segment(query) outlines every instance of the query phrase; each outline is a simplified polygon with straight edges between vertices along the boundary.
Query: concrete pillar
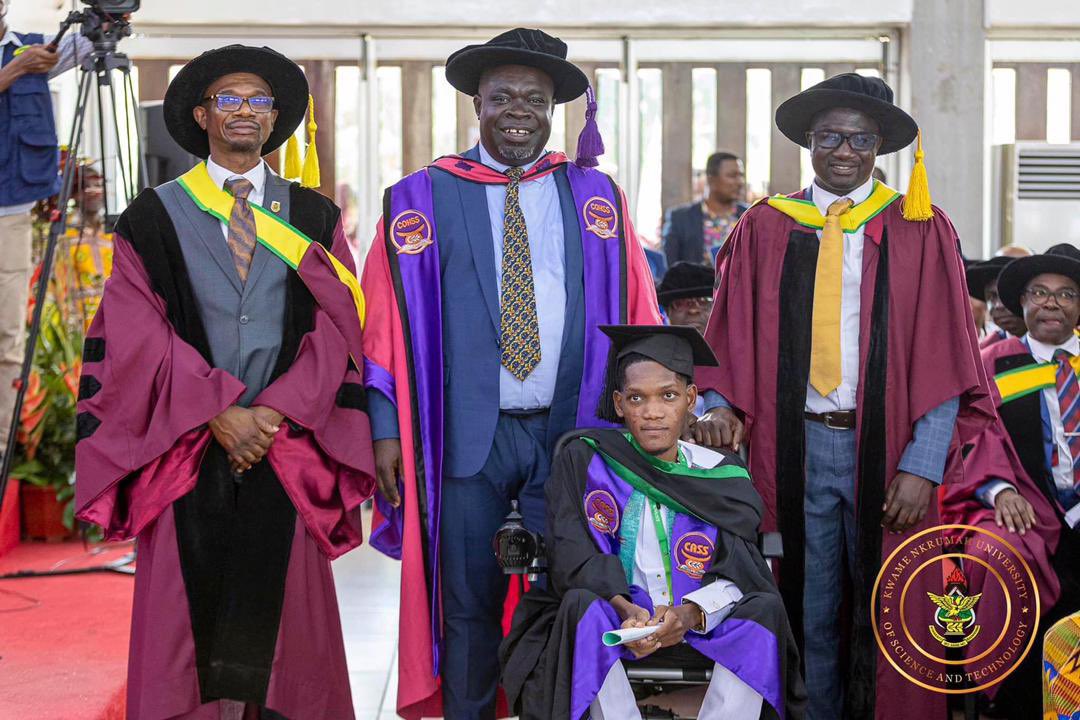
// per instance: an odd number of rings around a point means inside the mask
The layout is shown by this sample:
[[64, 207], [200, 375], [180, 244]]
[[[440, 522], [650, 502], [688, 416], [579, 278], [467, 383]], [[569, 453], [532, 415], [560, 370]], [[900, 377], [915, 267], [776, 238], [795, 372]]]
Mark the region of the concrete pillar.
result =
[[1080, 141], [1080, 63], [1070, 65], [1071, 85], [1071, 131], [1070, 135], [1073, 142]]
[[[930, 187], [934, 203], [946, 211], [957, 229], [965, 254], [970, 257], [983, 257], [984, 193], [986, 92], [984, 79], [990, 68], [986, 57], [985, 0], [958, 2], [951, 0], [915, 0], [906, 53], [909, 57], [911, 110], [922, 131]], [[896, 184], [906, 189], [906, 178], [900, 178]], [[900, 153], [913, 153], [913, 148], [907, 148]]]
[[825, 77], [828, 78], [842, 74], [855, 72], [856, 70], [855, 64], [851, 63], [826, 63], [824, 66]]
[[[770, 177], [769, 190], [770, 194], [795, 192], [799, 190], [801, 183], [800, 147], [784, 136], [772, 121], [770, 161]], [[801, 91], [801, 66], [794, 63], [785, 63], [771, 66], [772, 108], [774, 109], [789, 98]]]
[[472, 147], [478, 140], [479, 127], [472, 97], [459, 92], [457, 96], [456, 134], [457, 140], [457, 151], [462, 152]]
[[662, 181], [661, 206], [666, 211], [675, 206], [692, 200], [692, 67], [690, 63], [666, 63], [661, 66], [663, 77], [662, 104]]
[[1047, 97], [1047, 76], [1048, 64], [1025, 62], [1016, 64], [1016, 140], [1046, 141]]
[[170, 66], [175, 63], [171, 60], [161, 60], [142, 59], [133, 61], [138, 71], [138, 84], [139, 102], [153, 102], [163, 100], [169, 81], [168, 75]]
[[716, 65], [717, 79], [717, 118], [716, 122], [717, 132], [716, 150], [731, 152], [744, 159], [746, 152], [746, 66], [740, 63], [725, 63]]
[[405, 62], [402, 66], [402, 114], [403, 174], [409, 174], [427, 165], [432, 159], [432, 64], [428, 62]]

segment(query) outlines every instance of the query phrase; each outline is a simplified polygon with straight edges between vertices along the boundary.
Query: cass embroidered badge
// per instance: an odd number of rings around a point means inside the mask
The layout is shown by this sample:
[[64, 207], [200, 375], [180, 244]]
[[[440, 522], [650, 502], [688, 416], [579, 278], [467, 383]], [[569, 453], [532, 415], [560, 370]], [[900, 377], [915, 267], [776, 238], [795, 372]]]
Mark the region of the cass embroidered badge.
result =
[[421, 253], [425, 248], [432, 244], [432, 231], [431, 224], [423, 213], [410, 209], [399, 213], [393, 220], [391, 224], [391, 240], [397, 249], [397, 253], [413, 255]]
[[677, 564], [677, 570], [695, 580], [701, 580], [715, 551], [715, 546], [712, 540], [705, 534], [697, 531], [693, 531], [680, 536], [675, 545], [675, 557]]
[[583, 209], [583, 217], [586, 225], [586, 229], [602, 239], [610, 239], [616, 237], [618, 221], [616, 211], [611, 202], [601, 196], [594, 196], [585, 202]]
[[589, 493], [585, 498], [585, 511], [590, 525], [601, 533], [614, 536], [618, 530], [620, 523], [619, 512], [615, 500], [609, 492], [602, 490], [596, 490]]

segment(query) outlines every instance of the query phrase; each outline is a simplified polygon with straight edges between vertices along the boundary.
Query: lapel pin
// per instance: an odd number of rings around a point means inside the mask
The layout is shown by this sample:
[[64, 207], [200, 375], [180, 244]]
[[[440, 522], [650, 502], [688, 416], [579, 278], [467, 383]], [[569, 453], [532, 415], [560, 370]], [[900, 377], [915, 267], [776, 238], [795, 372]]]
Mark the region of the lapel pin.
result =
[[281, 209], [281, 203], [275, 200], [271, 202], [270, 206], [271, 212], [278, 213]]

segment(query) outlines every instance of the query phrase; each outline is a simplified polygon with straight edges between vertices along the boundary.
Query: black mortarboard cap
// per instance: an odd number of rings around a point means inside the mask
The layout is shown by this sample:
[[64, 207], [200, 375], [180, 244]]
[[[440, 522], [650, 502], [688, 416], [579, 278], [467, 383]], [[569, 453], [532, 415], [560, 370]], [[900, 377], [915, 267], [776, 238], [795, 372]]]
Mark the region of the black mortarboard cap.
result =
[[648, 358], [679, 374], [693, 378], [695, 366], [716, 366], [719, 362], [699, 331], [693, 326], [633, 325], [602, 325], [598, 328], [611, 339], [611, 343], [603, 392], [599, 402], [598, 417], [613, 422], [617, 422], [612, 396], [616, 386], [616, 373], [619, 361], [627, 355], [638, 354]]

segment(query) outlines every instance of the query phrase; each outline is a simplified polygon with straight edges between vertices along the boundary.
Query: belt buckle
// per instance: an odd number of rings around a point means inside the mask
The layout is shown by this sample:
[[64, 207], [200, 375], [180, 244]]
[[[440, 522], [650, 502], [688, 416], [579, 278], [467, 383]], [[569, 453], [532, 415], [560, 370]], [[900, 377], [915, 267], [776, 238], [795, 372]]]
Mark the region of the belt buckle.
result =
[[823, 419], [823, 423], [828, 429], [839, 430], [845, 430], [849, 429], [846, 425], [836, 425], [832, 423], [832, 419], [834, 415], [832, 411], [824, 413]]

